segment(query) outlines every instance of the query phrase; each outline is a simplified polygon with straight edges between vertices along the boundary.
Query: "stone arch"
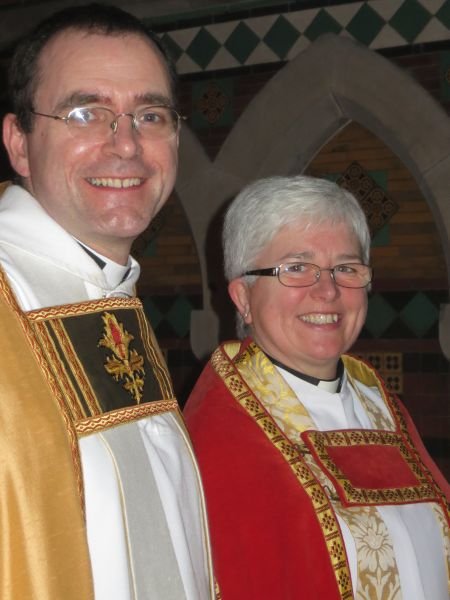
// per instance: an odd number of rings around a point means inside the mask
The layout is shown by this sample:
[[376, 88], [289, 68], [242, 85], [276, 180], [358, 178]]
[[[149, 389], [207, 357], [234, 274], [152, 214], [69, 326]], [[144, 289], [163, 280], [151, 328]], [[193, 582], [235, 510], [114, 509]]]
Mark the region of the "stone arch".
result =
[[[189, 218], [202, 263], [204, 310], [193, 316], [191, 338], [197, 357], [210, 351], [217, 341], [217, 324], [210, 305], [205, 244], [208, 226], [216, 213], [246, 182], [268, 175], [302, 172], [321, 147], [341, 128], [351, 121], [357, 121], [373, 132], [395, 152], [414, 176], [435, 218], [447, 262], [447, 273], [450, 274], [450, 205], [448, 201], [450, 182], [450, 120], [440, 105], [411, 77], [387, 59], [348, 39], [329, 34], [321, 37], [306, 50], [294, 58], [272, 78], [248, 106], [235, 125], [213, 163], [209, 160], [192, 132], [187, 132], [180, 146], [180, 173], [177, 190]], [[440, 328], [441, 345], [446, 355], [450, 357], [450, 305], [442, 308]]]

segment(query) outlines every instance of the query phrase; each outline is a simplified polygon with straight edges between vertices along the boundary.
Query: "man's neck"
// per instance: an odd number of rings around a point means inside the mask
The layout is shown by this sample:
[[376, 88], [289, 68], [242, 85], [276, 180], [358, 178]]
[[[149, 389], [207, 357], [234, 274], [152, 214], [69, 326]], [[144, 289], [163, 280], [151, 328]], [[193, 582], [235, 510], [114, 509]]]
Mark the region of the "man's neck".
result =
[[119, 245], [106, 247], [103, 245], [97, 244], [78, 237], [75, 234], [73, 237], [89, 250], [100, 256], [105, 258], [118, 264], [124, 266], [128, 265], [130, 253], [131, 246], [132, 245], [124, 241], [124, 243]]

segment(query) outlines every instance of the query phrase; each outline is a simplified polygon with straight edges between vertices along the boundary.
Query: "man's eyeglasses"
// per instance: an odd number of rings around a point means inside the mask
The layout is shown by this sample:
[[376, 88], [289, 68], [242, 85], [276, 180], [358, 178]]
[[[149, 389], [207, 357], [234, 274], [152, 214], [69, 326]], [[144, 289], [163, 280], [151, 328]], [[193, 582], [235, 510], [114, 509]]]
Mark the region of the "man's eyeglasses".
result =
[[277, 276], [280, 283], [287, 287], [306, 287], [311, 286], [318, 282], [323, 271], [329, 271], [332, 279], [339, 286], [349, 288], [362, 288], [367, 286], [372, 281], [373, 269], [368, 265], [357, 263], [342, 264], [329, 268], [321, 268], [315, 264], [305, 263], [285, 263], [273, 268], [257, 269], [247, 271], [242, 275], [247, 276]]
[[118, 126], [118, 120], [122, 117], [126, 116], [131, 118], [133, 128], [141, 135], [146, 138], [160, 140], [167, 140], [173, 137], [178, 133], [181, 121], [185, 118], [172, 107], [167, 105], [157, 105], [140, 108], [133, 113], [124, 113], [116, 114], [107, 107], [75, 107], [65, 116], [52, 115], [32, 110], [32, 114], [50, 118], [65, 122], [71, 134], [76, 136], [102, 140], [112, 133], [116, 133]]

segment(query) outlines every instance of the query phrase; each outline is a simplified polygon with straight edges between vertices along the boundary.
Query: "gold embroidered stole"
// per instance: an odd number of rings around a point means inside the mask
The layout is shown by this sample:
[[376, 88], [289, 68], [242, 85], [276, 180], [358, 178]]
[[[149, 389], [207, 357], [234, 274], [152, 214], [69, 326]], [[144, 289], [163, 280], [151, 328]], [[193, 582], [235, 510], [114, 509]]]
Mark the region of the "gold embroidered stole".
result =
[[[337, 469], [332, 461], [320, 460], [328, 455], [324, 449], [333, 446], [352, 446], [351, 436], [346, 439], [342, 432], [332, 432], [331, 439], [326, 432], [312, 432], [316, 435], [302, 435], [316, 428], [306, 409], [273, 365], [254, 343], [250, 344], [239, 356], [240, 343], [230, 343], [217, 350], [212, 357], [212, 364], [234, 397], [256, 422], [287, 462], [309, 496], [320, 523], [342, 599], [351, 598], [386, 600], [401, 600], [401, 594], [399, 578], [392, 542], [375, 504], [402, 503], [426, 499], [435, 500], [431, 505], [441, 526], [444, 539], [449, 540], [448, 515], [442, 494], [432, 483], [432, 479], [416, 453], [404, 452], [413, 470], [414, 483], [403, 489], [392, 490], [385, 496], [354, 489], [347, 480], [336, 489], [339, 479], [335, 477]], [[403, 417], [372, 370], [361, 362], [344, 356], [344, 362], [354, 388], [376, 431], [357, 430], [359, 437], [352, 442], [360, 445], [362, 435], [364, 443], [395, 448], [401, 454], [406, 438], [409, 448], [413, 448]], [[351, 532], [356, 546], [358, 565], [358, 589], [353, 591], [343, 538], [336, 515], [346, 523]], [[388, 416], [364, 397], [353, 378], [367, 385], [377, 386], [388, 410]], [[450, 575], [450, 554], [447, 543], [447, 564]], [[396, 432], [395, 422], [399, 425], [400, 432]]]
[[85, 435], [149, 416], [179, 410], [165, 362], [143, 309], [142, 303], [138, 299], [112, 298], [46, 308], [25, 312], [20, 310], [4, 275], [0, 271], [0, 285], [4, 295], [19, 321], [50, 388], [65, 424], [70, 442], [80, 498], [84, 511], [84, 498], [78, 438]]

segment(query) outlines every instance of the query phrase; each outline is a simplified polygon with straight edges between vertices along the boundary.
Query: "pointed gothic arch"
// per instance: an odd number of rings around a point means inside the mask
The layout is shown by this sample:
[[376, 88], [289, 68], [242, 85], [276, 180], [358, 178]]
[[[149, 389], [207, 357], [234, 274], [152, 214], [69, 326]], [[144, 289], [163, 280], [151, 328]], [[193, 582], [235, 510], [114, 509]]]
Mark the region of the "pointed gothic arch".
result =
[[[450, 281], [450, 205], [448, 201], [450, 185], [450, 119], [440, 105], [410, 76], [384, 57], [346, 38], [328, 34], [316, 41], [306, 50], [293, 59], [272, 78], [247, 107], [229, 135], [214, 162], [209, 160], [192, 132], [186, 132], [180, 146], [180, 170], [177, 191], [188, 216], [201, 258], [205, 310], [194, 316], [191, 334], [194, 350], [199, 357], [210, 351], [217, 341], [217, 328], [210, 304], [205, 246], [208, 226], [218, 210], [248, 182], [264, 176], [302, 172], [321, 147], [338, 131], [350, 121], [357, 121], [378, 136], [402, 161], [413, 175], [429, 205], [438, 229], [447, 265], [447, 274]], [[444, 353], [450, 358], [450, 304], [442, 308], [440, 327], [440, 340]]]

